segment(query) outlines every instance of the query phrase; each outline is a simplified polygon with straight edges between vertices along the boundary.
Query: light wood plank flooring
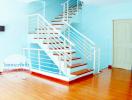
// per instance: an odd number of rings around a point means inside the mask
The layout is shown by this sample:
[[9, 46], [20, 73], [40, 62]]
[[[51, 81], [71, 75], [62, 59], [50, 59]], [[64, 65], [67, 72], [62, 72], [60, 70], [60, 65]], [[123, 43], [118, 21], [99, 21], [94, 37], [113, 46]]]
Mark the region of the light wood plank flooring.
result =
[[71, 85], [70, 87], [66, 86], [53, 82], [30, 75], [26, 73], [18, 72], [14, 72], [3, 75], [0, 75], [0, 100], [132, 100], [132, 79], [131, 72], [126, 70], [119, 69], [115, 69], [109, 70], [107, 69], [105, 70], [99, 74], [87, 79], [85, 79], [82, 81], [78, 81], [78, 82]]

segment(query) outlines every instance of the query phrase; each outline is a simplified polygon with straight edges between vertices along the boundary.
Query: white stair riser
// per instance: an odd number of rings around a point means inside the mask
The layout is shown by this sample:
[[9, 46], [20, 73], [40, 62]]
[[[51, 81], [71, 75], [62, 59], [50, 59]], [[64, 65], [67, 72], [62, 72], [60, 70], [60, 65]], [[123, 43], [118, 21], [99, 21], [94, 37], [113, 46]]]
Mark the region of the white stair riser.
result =
[[[43, 43], [49, 43], [60, 42], [62, 40], [54, 39], [45, 39], [44, 38]], [[50, 47], [53, 47], [59, 45], [57, 44], [48, 44], [50, 45], [46, 44]], [[65, 45], [61, 43], [60, 45]]]
[[[49, 40], [44, 40], [44, 42], [47, 46], [48, 44], [50, 48], [55, 47], [65, 46], [63, 45], [65, 44], [61, 42], [56, 40], [48, 41]], [[53, 44], [54, 43], [56, 44]]]
[[70, 81], [77, 79], [82, 77], [87, 76], [94, 73], [93, 71], [89, 72], [78, 76], [75, 76], [71, 75], [74, 77], [70, 77]]
[[56, 28], [61, 28], [65, 25], [52, 25]]
[[63, 21], [59, 22], [61, 21], [58, 22], [56, 19], [57, 22], [52, 22], [52, 24], [63, 24]]
[[67, 63], [68, 65], [73, 64], [71, 65], [83, 62], [80, 60], [82, 59], [77, 59], [79, 60], [72, 60], [72, 62], [68, 61], [70, 62], [67, 61]]
[[85, 66], [82, 66], [74, 68], [69, 68], [71, 73], [74, 72], [85, 69], [89, 68], [86, 66], [88, 65], [83, 65]]
[[40, 38], [46, 38], [57, 37], [61, 37], [57, 34], [35, 34], [31, 37], [35, 38], [39, 37]]
[[[71, 57], [77, 57], [73, 54], [71, 55], [67, 54], [65, 55], [66, 59], [69, 59]], [[62, 54], [60, 57], [62, 59], [64, 59], [64, 56]], [[53, 55], [55, 56], [57, 55]], [[60, 56], [57, 56], [58, 57]]]
[[[60, 43], [58, 44], [51, 44], [50, 43], [49, 48], [59, 47], [57, 48], [61, 47], [59, 48], [63, 47], [67, 47], [69, 45], [64, 45], [64, 43]], [[69, 49], [67, 48], [66, 48], [67, 51]], [[64, 50], [64, 49], [60, 49], [60, 50]], [[55, 42], [57, 41], [52, 41]]]
[[47, 30], [40, 30], [35, 33], [61, 33], [58, 31], [54, 31], [51, 29]]

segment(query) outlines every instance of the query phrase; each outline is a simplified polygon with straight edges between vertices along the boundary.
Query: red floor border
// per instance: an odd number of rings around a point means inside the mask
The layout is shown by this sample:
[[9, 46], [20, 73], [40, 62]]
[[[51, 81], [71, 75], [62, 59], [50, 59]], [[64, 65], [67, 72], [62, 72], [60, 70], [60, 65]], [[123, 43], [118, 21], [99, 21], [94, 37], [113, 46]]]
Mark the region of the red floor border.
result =
[[65, 85], [69, 85], [69, 83], [70, 82], [59, 79], [55, 78], [45, 75], [35, 72], [30, 73], [34, 76], [35, 76], [45, 79], [58, 83]]
[[108, 69], [112, 69], [112, 65], [108, 65]]

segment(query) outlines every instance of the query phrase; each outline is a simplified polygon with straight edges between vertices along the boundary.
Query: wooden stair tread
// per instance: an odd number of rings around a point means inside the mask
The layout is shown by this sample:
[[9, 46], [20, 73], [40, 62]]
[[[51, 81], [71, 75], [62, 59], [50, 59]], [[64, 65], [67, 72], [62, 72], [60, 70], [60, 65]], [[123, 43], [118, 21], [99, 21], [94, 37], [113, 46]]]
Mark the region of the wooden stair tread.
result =
[[42, 44], [59, 44], [64, 42], [48, 42], [50, 43], [45, 42]]
[[[54, 33], [49, 32], [45, 33], [38, 33], [41, 34], [60, 34], [58, 33]], [[36, 33], [28, 33], [31, 34], [38, 34]]]
[[[66, 12], [65, 14], [63, 13], [58, 16], [60, 16], [67, 15], [67, 14]], [[75, 13], [69, 13], [68, 15], [76, 15]]]
[[60, 37], [51, 37], [49, 38], [33, 38], [36, 39], [58, 39]]
[[70, 48], [68, 47], [63, 48], [65, 47], [58, 47], [56, 48], [49, 48], [50, 50], [54, 50], [61, 49]]
[[[79, 58], [75, 57], [73, 58], [65, 60], [67, 61], [74, 60], [78, 60], [82, 58], [77, 57]], [[64, 61], [64, 59], [61, 60]]]
[[74, 51], [72, 52], [66, 52], [69, 54], [77, 53]]
[[[73, 60], [77, 60], [82, 58], [77, 57], [75, 58], [70, 59]], [[68, 59], [67, 61], [69, 61]]]
[[[54, 28], [57, 30], [61, 30], [61, 28]], [[52, 28], [50, 28], [50, 30], [55, 30]]]
[[[67, 54], [73, 54], [77, 52], [75, 52], [67, 52]], [[63, 56], [65, 54], [52, 54], [58, 56], [60, 55]]]
[[[76, 10], [69, 10], [68, 12], [70, 13], [74, 12], [74, 13], [78, 11]], [[68, 11], [65, 11], [66, 14], [67, 12]]]
[[[73, 11], [76, 12], [77, 10], [77, 8], [69, 8], [68, 12], [69, 11]], [[79, 8], [79, 10], [83, 8], [79, 7], [78, 10]]]
[[[48, 30], [53, 30], [55, 29], [54, 28], [48, 28], [49, 29], [45, 29], [35, 29], [40, 31], [43, 30], [47, 30], [50, 29]], [[62, 28], [55, 28], [59, 30], [60, 29]]]
[[54, 25], [65, 25], [63, 24], [51, 24]]
[[[57, 17], [54, 19], [62, 19], [63, 17]], [[72, 18], [73, 17], [69, 17], [67, 18]], [[66, 18], [68, 17], [65, 17]]]
[[[78, 60], [82, 58], [76, 57], [73, 58], [65, 60], [67, 61], [74, 60]], [[61, 60], [64, 61], [64, 59]]]
[[[60, 34], [58, 33], [46, 32], [48, 33], [38, 33], [41, 34]], [[37, 34], [36, 32], [35, 34]]]
[[92, 71], [93, 70], [84, 69], [79, 71], [77, 71], [70, 74], [78, 76]]
[[73, 16], [71, 15], [76, 15], [76, 12], [68, 14], [67, 13], [63, 14], [59, 14], [62, 16], [63, 15], [68, 15]]
[[53, 22], [62, 22], [62, 20], [53, 20], [55, 21], [50, 21]]
[[[52, 20], [54, 21], [50, 21], [53, 22], [63, 22], [63, 20]], [[65, 21], [67, 21], [66, 19]]]
[[69, 68], [74, 68], [87, 65], [85, 62], [85, 64], [77, 63], [79, 64], [74, 64], [70, 66], [67, 67]]
[[[68, 12], [75, 12], [74, 11], [74, 10], [69, 9]], [[67, 11], [65, 11], [66, 12], [67, 14]]]

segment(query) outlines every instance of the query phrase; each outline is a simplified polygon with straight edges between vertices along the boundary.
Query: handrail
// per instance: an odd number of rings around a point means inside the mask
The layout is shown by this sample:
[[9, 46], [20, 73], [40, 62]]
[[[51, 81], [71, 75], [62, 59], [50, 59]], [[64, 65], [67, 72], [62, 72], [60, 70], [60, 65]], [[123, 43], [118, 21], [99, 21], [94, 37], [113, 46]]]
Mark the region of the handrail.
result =
[[[96, 44], [90, 39], [81, 33], [69, 24], [70, 23], [64, 22], [66, 28], [64, 28], [64, 32], [68, 32], [67, 33], [66, 37], [69, 36], [71, 41], [72, 41], [76, 44], [75, 48], [80, 54], [81, 58], [83, 58], [83, 62], [85, 63], [89, 63], [89, 65], [88, 66], [93, 68], [94, 72], [95, 73], [99, 73], [100, 69], [100, 48], [98, 48]], [[78, 36], [78, 40], [77, 38]], [[90, 63], [88, 62], [92, 62]]]
[[[42, 15], [38, 14], [31, 14], [33, 15], [28, 15], [28, 17], [37, 16], [38, 16], [48, 24], [55, 32], [60, 33], [60, 31], [57, 31], [56, 28], [53, 27]], [[69, 40], [62, 34], [60, 34], [64, 39], [70, 43], [70, 45], [74, 46], [76, 45]]]
[[81, 36], [88, 41], [94, 46], [96, 46], [94, 42], [90, 39], [81, 33], [73, 27], [68, 23], [66, 22], [64, 22], [65, 24], [76, 32]]

